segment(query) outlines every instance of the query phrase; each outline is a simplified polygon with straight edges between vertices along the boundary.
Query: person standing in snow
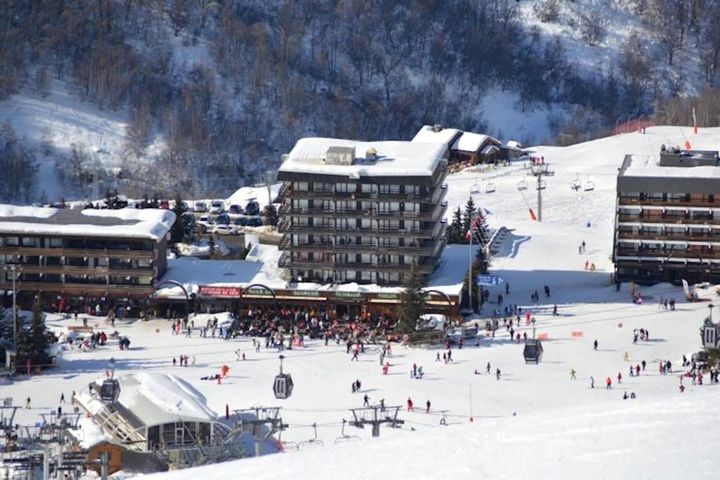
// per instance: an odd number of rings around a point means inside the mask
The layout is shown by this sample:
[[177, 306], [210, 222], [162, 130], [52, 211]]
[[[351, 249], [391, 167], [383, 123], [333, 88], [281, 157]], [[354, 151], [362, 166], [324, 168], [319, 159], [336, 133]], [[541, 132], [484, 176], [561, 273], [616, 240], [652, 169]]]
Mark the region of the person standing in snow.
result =
[[501, 375], [501, 371], [498, 367], [496, 370], [496, 380], [500, 380]]
[[574, 368], [570, 370], [570, 379], [572, 380], [576, 380], [576, 372]]
[[594, 389], [594, 382], [595, 384], [594, 378], [592, 375], [590, 378], [591, 385], [590, 383], [590, 388], [593, 389]]
[[407, 411], [413, 411], [413, 403], [410, 397], [408, 397], [407, 402]]
[[489, 374], [491, 370], [491, 366], [490, 362], [488, 362], [486, 368], [486, 373]]
[[363, 406], [365, 407], [369, 407], [369, 397], [366, 393], [363, 398], [364, 398], [364, 401]]
[[597, 351], [598, 349], [598, 341], [596, 338], [593, 343], [593, 350]]
[[32, 408], [31, 407], [31, 397], [28, 396], [26, 400], [25, 408], [28, 409]]
[[431, 404], [430, 400], [427, 400], [426, 403], [426, 413], [430, 413]]
[[608, 376], [606, 379], [606, 389], [611, 389], [612, 387], [612, 381], [610, 377]]

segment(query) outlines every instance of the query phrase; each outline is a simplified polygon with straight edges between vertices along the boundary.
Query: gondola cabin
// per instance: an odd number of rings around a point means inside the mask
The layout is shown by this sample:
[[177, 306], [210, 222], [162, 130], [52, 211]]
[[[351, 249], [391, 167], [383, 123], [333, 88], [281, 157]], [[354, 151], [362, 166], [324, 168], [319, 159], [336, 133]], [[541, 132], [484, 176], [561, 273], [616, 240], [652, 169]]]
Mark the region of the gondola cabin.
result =
[[530, 339], [526, 341], [523, 353], [524, 358], [526, 363], [530, 363], [539, 364], [541, 360], [543, 352], [543, 347], [541, 341], [536, 339]]
[[274, 384], [273, 388], [276, 399], [286, 399], [290, 397], [292, 393], [293, 387], [293, 381], [290, 374], [279, 373], [275, 378]]

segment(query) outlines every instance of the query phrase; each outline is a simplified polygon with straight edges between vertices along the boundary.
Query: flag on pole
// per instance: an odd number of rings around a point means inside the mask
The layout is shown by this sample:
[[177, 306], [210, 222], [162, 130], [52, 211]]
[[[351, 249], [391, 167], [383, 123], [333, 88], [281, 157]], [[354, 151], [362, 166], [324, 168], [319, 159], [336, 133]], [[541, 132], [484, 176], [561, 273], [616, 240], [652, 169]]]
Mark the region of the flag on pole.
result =
[[697, 135], [698, 131], [695, 108], [693, 106], [692, 116], [693, 114], [693, 131], [695, 135], [696, 133]]
[[482, 221], [482, 214], [477, 214], [472, 220], [470, 224], [469, 229], [466, 233], [465, 239], [469, 241], [471, 239], [471, 235], [474, 235], [481, 225]]

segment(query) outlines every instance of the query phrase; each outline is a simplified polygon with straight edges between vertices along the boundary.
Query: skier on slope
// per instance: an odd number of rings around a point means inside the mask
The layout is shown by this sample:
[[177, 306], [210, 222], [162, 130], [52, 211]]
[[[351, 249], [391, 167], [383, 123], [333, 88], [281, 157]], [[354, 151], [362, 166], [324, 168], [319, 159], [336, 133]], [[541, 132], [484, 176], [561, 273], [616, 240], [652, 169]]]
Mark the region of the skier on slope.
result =
[[410, 397], [408, 397], [407, 402], [407, 411], [413, 411], [413, 403]]

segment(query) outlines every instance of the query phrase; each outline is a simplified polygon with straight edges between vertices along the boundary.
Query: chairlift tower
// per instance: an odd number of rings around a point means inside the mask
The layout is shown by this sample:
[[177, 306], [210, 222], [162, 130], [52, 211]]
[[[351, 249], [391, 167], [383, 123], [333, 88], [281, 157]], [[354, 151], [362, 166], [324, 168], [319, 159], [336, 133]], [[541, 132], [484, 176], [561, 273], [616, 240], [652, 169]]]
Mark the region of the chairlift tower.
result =
[[373, 405], [375, 406], [350, 409], [353, 415], [354, 420], [349, 423], [355, 427], [362, 428], [367, 424], [372, 426], [372, 437], [380, 437], [380, 426], [385, 423], [394, 428], [397, 428], [405, 422], [397, 418], [400, 406], [396, 406], [384, 407], [380, 405]]
[[234, 413], [237, 419], [236, 428], [241, 432], [250, 431], [253, 435], [255, 442], [255, 457], [261, 456], [263, 451], [263, 442], [268, 438], [276, 433], [286, 429], [288, 425], [283, 423], [282, 419], [279, 415], [280, 407], [252, 407], [254, 408], [234, 410]]
[[538, 208], [537, 217], [538, 222], [542, 221], [542, 190], [546, 189], [542, 177], [552, 175], [555, 173], [549, 170], [549, 165], [545, 163], [539, 163], [531, 166], [531, 171], [533, 175], [537, 177], [537, 210]]

